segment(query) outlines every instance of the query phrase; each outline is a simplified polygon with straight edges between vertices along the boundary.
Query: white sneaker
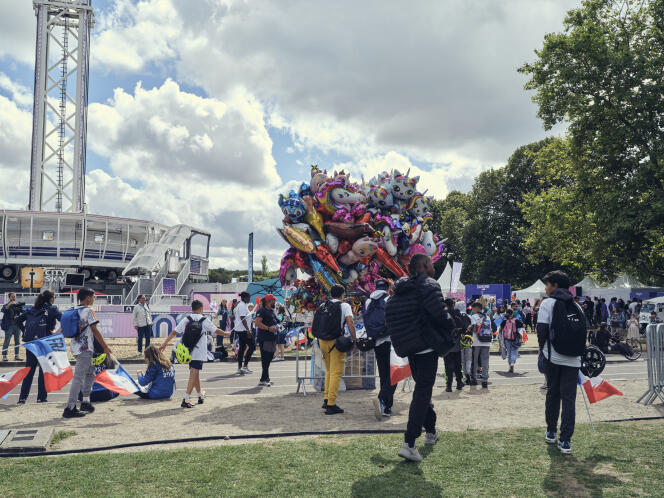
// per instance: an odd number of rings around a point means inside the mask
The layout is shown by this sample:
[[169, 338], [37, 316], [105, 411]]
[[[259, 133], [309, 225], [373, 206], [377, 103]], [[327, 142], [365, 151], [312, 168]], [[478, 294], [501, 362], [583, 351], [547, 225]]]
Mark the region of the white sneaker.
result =
[[236, 371], [237, 376], [238, 375], [243, 375], [245, 374], [244, 369], [241, 368]]
[[425, 435], [425, 444], [430, 445], [435, 445], [439, 439], [439, 433], [437, 429], [436, 429], [434, 433], [429, 433], [428, 431]]
[[398, 456], [410, 461], [416, 462], [420, 462], [424, 459], [419, 452], [415, 447], [409, 447], [407, 443], [404, 442], [401, 449], [398, 453]]
[[242, 367], [242, 370], [244, 374], [250, 374], [254, 372], [247, 367]]

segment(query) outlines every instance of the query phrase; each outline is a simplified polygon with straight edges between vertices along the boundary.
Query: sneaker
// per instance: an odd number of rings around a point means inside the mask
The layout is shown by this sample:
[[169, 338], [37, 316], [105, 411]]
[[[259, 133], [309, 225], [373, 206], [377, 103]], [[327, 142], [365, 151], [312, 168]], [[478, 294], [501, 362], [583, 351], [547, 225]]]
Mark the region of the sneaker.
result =
[[462, 390], [465, 384], [463, 383], [465, 382], [458, 382], [456, 388], [458, 390]]
[[482, 388], [484, 389], [488, 389], [488, 382], [482, 382]]
[[236, 372], [237, 375], [244, 375], [245, 373], [243, 368], [239, 368]]
[[137, 356], [135, 357], [140, 358], [144, 357], [143, 356], [143, 353], [142, 352], [138, 352]]
[[269, 381], [260, 381], [258, 385], [259, 386], [268, 387], [272, 386], [272, 382], [268, 380]]
[[391, 417], [392, 413], [392, 408], [384, 408], [383, 413], [382, 412], [383, 417]]
[[5, 356], [3, 356], [2, 361], [4, 362], [8, 362], [8, 358]]
[[398, 453], [398, 456], [410, 461], [416, 462], [420, 462], [424, 459], [419, 452], [415, 447], [409, 447], [407, 443], [404, 442], [401, 449]]
[[195, 407], [189, 402], [184, 399], [183, 400], [181, 404], [181, 407], [184, 408], [191, 408]]
[[447, 384], [446, 387], [445, 391], [448, 392], [452, 392], [452, 386], [451, 384]]
[[569, 454], [572, 452], [571, 447], [571, 442], [569, 441], [559, 441], [557, 445], [558, 449], [564, 454]]
[[477, 380], [473, 379], [471, 379], [469, 383], [470, 386], [477, 386], [478, 384]]
[[66, 418], [77, 418], [84, 417], [85, 415], [86, 414], [80, 411], [75, 407], [73, 408], [66, 407], [63, 412], [63, 417]]
[[242, 367], [242, 369], [241, 369], [244, 374], [250, 374], [254, 372], [247, 367]]
[[14, 358], [14, 361], [21, 362], [19, 361], [23, 361], [22, 358], [17, 356], [17, 357]]
[[19, 399], [17, 403], [19, 405], [27, 404], [26, 403], [26, 399]]
[[425, 435], [425, 444], [430, 445], [435, 445], [437, 442], [439, 438], [439, 432], [436, 428], [434, 433], [426, 432]]
[[377, 397], [373, 399], [373, 404], [375, 412], [375, 416], [377, 420], [381, 420], [382, 414], [384, 410], [384, 405], [380, 398], [381, 397]]
[[547, 390], [548, 388], [548, 387], [546, 383], [545, 383], [541, 385], [540, 388], [542, 390]]
[[46, 403], [49, 401], [46, 399], [39, 399], [38, 398], [37, 403]]
[[206, 393], [207, 392], [203, 391], [199, 394], [198, 401], [198, 403], [199, 405], [204, 403], [204, 398], [206, 397]]
[[546, 443], [551, 444], [555, 444], [556, 442], [556, 432], [552, 431], [546, 431], [545, 438]]
[[326, 409], [328, 405], [328, 400], [326, 399], [325, 398], [322, 406], [322, 409]]
[[510, 365], [509, 369], [509, 373], [514, 373], [514, 365]]
[[80, 407], [80, 411], [85, 412], [91, 413], [95, 411], [95, 409], [91, 403], [87, 402], [82, 402]]
[[326, 409], [325, 415], [329, 415], [340, 414], [344, 413], [344, 410], [339, 407], [340, 406], [334, 405], [328, 405]]

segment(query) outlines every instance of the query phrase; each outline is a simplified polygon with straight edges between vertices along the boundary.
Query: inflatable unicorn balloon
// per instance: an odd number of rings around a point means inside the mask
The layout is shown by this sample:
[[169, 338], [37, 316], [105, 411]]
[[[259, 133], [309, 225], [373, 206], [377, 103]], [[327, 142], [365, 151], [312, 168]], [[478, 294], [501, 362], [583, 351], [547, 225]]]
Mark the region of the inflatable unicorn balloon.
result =
[[410, 170], [404, 175], [397, 170], [394, 170], [390, 183], [391, 188], [394, 198], [403, 201], [408, 201], [416, 192], [416, 187], [420, 177], [418, 176], [412, 178], [408, 177]]

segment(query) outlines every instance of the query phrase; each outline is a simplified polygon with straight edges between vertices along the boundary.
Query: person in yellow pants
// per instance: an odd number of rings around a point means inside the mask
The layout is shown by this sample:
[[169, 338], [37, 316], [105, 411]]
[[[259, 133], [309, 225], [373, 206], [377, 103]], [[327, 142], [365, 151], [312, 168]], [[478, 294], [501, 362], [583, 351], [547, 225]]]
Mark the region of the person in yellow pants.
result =
[[[345, 365], [346, 354], [338, 351], [334, 346], [336, 343], [336, 338], [328, 340], [319, 337], [319, 342], [322, 352], [326, 370], [325, 386], [323, 407], [326, 415], [330, 415], [339, 414], [345, 412], [337, 404], [337, 399], [341, 378], [343, 374]], [[330, 312], [329, 316], [334, 318], [334, 329], [339, 323], [338, 334], [335, 332], [331, 337], [343, 335], [346, 325], [354, 342], [356, 338], [356, 333], [353, 320], [352, 308], [349, 303], [343, 302], [345, 289], [340, 285], [333, 285], [330, 291], [331, 299], [326, 304]]]

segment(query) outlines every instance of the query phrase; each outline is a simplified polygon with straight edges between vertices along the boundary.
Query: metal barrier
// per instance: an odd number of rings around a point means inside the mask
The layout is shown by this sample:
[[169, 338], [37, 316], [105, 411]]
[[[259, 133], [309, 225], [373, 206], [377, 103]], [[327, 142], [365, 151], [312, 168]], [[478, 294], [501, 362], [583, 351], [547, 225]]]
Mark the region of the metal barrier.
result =
[[[325, 369], [318, 340], [314, 339], [310, 346], [308, 341], [298, 345], [296, 352], [296, 368], [297, 394], [301, 390], [303, 395], [307, 396], [307, 384], [313, 384], [315, 390], [320, 390], [325, 380]], [[376, 388], [376, 377], [378, 376], [374, 351], [362, 352], [355, 349], [346, 354], [346, 364], [342, 380], [345, 390], [358, 389], [372, 390]], [[303, 331], [306, 335], [306, 327], [302, 327], [298, 330], [298, 334]]]
[[649, 324], [646, 329], [647, 351], [648, 380], [649, 388], [637, 401], [639, 404], [642, 400], [645, 405], [651, 404], [658, 398], [664, 403], [664, 324]]

